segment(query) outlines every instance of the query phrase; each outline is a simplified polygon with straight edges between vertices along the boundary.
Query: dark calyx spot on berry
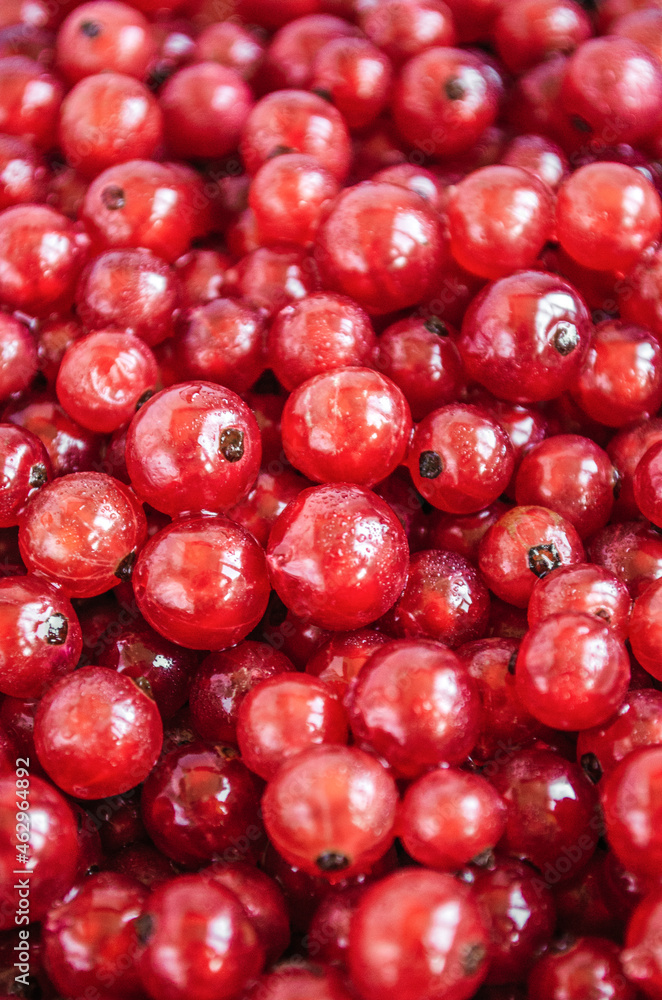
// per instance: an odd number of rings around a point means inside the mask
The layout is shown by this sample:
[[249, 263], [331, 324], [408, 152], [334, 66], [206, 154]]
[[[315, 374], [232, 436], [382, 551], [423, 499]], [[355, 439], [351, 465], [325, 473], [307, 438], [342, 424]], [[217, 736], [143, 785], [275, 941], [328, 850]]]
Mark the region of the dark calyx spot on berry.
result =
[[613, 495], [616, 500], [618, 499], [621, 493], [622, 485], [622, 479], [621, 475], [618, 470], [614, 469], [613, 484], [613, 490], [612, 488]]
[[223, 744], [215, 744], [215, 749], [222, 758], [226, 760], [232, 760], [239, 757], [239, 752], [236, 748]]
[[476, 974], [485, 960], [487, 955], [487, 949], [481, 942], [467, 946], [462, 957], [462, 967], [463, 971], [466, 976], [472, 976]]
[[62, 613], [57, 612], [51, 615], [47, 620], [46, 642], [51, 645], [59, 645], [64, 644], [67, 638], [69, 625], [68, 620]]
[[31, 468], [28, 481], [30, 488], [38, 488], [42, 486], [47, 482], [48, 478], [46, 467], [41, 463], [37, 463]]
[[172, 76], [175, 71], [175, 64], [166, 60], [157, 63], [151, 70], [147, 83], [148, 88], [153, 91], [157, 90]]
[[154, 394], [154, 390], [148, 389], [140, 396], [136, 403], [136, 413]]
[[435, 479], [443, 472], [443, 463], [439, 454], [433, 451], [423, 451], [419, 458], [419, 472], [422, 478]]
[[547, 574], [561, 565], [561, 559], [554, 543], [537, 545], [529, 549], [528, 558], [528, 565], [532, 572], [539, 578], [546, 576]]
[[333, 98], [331, 93], [327, 90], [323, 88], [313, 88], [312, 92], [324, 100], [330, 103], [333, 103]]
[[283, 145], [276, 145], [271, 151], [268, 155], [267, 159], [272, 159], [282, 155], [289, 154], [296, 152], [296, 150], [292, 147], [287, 146]]
[[95, 863], [91, 863], [86, 870], [86, 874], [89, 875], [99, 873], [101, 869], [99, 865]]
[[474, 866], [481, 868], [489, 868], [493, 866], [495, 859], [494, 851], [490, 848], [487, 848], [472, 859], [471, 862]]
[[445, 337], [449, 335], [449, 331], [447, 326], [438, 316], [431, 316], [426, 321], [424, 325], [427, 331], [437, 335]]
[[518, 652], [516, 649], [511, 655], [507, 667], [508, 674], [515, 675]]
[[117, 185], [108, 185], [101, 191], [101, 199], [105, 208], [111, 211], [118, 210], [124, 208], [126, 203], [124, 190]]
[[445, 82], [444, 87], [444, 92], [447, 98], [453, 101], [462, 99], [465, 94], [465, 88], [460, 79], [456, 77], [452, 77]]
[[115, 575], [121, 582], [127, 582], [131, 579], [134, 565], [136, 560], [136, 552], [131, 552], [121, 561], [115, 571]]
[[593, 784], [597, 784], [600, 780], [603, 774], [601, 766], [597, 757], [594, 753], [590, 752], [582, 755], [580, 761], [581, 766], [584, 772]]
[[152, 936], [154, 931], [154, 923], [153, 919], [149, 913], [143, 913], [135, 922], [136, 933], [141, 944], [146, 945]]
[[612, 620], [611, 615], [606, 608], [599, 608], [593, 613], [598, 617], [604, 620], [608, 624], [610, 624]]
[[553, 345], [555, 349], [561, 356], [565, 357], [575, 350], [579, 343], [579, 336], [577, 330], [573, 325], [562, 323], [557, 328], [554, 334], [553, 341]]
[[332, 872], [341, 871], [347, 868], [350, 863], [349, 859], [343, 854], [335, 852], [327, 852], [316, 858], [316, 864], [319, 869], [324, 872]]
[[149, 680], [144, 676], [140, 676], [137, 678], [131, 678], [136, 686], [153, 701], [155, 700], [151, 684]]
[[88, 38], [96, 38], [100, 34], [102, 29], [100, 24], [97, 21], [87, 20], [80, 24], [80, 32]]
[[593, 132], [592, 126], [584, 119], [577, 115], [573, 115], [570, 120], [572, 125], [576, 130], [586, 134], [589, 134]]
[[243, 457], [244, 451], [244, 432], [236, 428], [227, 428], [220, 433], [219, 450], [226, 460], [232, 463], [239, 461]]

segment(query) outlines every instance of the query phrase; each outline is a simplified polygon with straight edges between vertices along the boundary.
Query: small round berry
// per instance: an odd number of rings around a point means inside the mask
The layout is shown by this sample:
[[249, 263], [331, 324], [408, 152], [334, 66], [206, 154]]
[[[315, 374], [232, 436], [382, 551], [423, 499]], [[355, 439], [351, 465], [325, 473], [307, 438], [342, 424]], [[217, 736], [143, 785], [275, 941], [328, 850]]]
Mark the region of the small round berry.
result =
[[298, 955], [294, 961], [279, 964], [271, 973], [266, 973], [256, 981], [254, 992], [246, 995], [252, 1000], [253, 996], [262, 1000], [301, 1000], [307, 996], [314, 996], [316, 1000], [353, 1000], [354, 994], [350, 995], [341, 975], [333, 966], [325, 964], [321, 965], [303, 961]]
[[618, 488], [613, 511], [614, 520], [636, 519], [639, 515], [639, 510], [634, 495], [634, 475], [639, 462], [648, 449], [662, 440], [662, 418], [651, 418], [619, 430], [608, 443], [606, 449], [617, 475]]
[[646, 587], [635, 600], [629, 627], [629, 638], [633, 652], [637, 660], [645, 670], [658, 680], [662, 680], [662, 631], [660, 627], [659, 609], [662, 605], [662, 580], [655, 580]]
[[642, 520], [609, 525], [595, 535], [588, 548], [588, 553], [592, 562], [607, 569], [626, 585], [632, 597], [636, 598], [654, 581], [662, 576], [662, 540], [658, 531]]
[[39, 62], [25, 56], [13, 55], [0, 59], [0, 119], [4, 133], [22, 138], [43, 150], [50, 150], [56, 143], [57, 123], [64, 90], [62, 83], [57, 77], [47, 72]]
[[603, 776], [611, 774], [619, 763], [634, 751], [641, 748], [662, 744], [662, 692], [646, 688], [628, 692], [617, 713], [602, 726], [580, 732], [577, 743], [577, 759], [581, 764], [588, 754], [597, 760], [597, 764]]
[[236, 299], [216, 298], [190, 310], [178, 331], [175, 340], [177, 355], [191, 379], [201, 379], [219, 384], [237, 393], [244, 392], [255, 383], [265, 369], [265, 327], [263, 315]]
[[502, 8], [494, 26], [494, 38], [497, 51], [509, 71], [517, 75], [558, 53], [567, 55], [589, 38], [592, 33], [591, 22], [588, 15], [575, 0], [515, 0]]
[[29, 431], [10, 423], [0, 423], [0, 467], [2, 471], [2, 480], [0, 484], [0, 527], [4, 528], [17, 525], [23, 509], [30, 498], [53, 478], [51, 463], [47, 452], [39, 438]]
[[329, 41], [318, 51], [313, 62], [310, 88], [314, 93], [326, 95], [342, 115], [349, 129], [353, 130], [362, 129], [372, 124], [387, 105], [390, 95], [393, 75], [391, 63], [387, 56], [367, 39], [359, 37], [341, 37]]
[[314, 157], [296, 153], [279, 155], [263, 164], [253, 179], [249, 189], [248, 202], [253, 212], [260, 241], [265, 245], [288, 242], [305, 247], [313, 243], [320, 224], [328, 214], [339, 191], [338, 181], [330, 172], [322, 168]]
[[535, 582], [528, 605], [527, 612], [529, 626], [533, 627], [553, 615], [574, 612], [592, 615], [608, 626], [622, 640], [627, 639], [631, 607], [632, 603], [626, 585], [613, 573], [601, 566], [590, 563], [581, 563], [576, 565], [557, 568]]
[[358, 36], [359, 30], [343, 18], [321, 13], [296, 18], [280, 28], [273, 37], [267, 49], [264, 71], [270, 89], [295, 88], [310, 90], [312, 69], [316, 53], [328, 42], [334, 39]]
[[60, 477], [46, 486], [33, 497], [20, 520], [19, 541], [22, 557], [30, 570], [60, 587], [68, 597], [90, 597], [103, 593], [121, 581], [130, 578], [136, 555], [146, 536], [146, 520], [142, 507], [129, 489], [116, 479], [103, 473], [83, 472]]
[[373, 652], [390, 640], [383, 633], [368, 629], [360, 629], [349, 632], [336, 632], [325, 642], [321, 645], [305, 665], [306, 672], [320, 679], [343, 695], [347, 692], [348, 687], [358, 674]]
[[214, 22], [205, 26], [196, 39], [196, 52], [200, 61], [207, 62], [212, 61], [235, 71], [247, 82], [253, 78], [260, 68], [264, 57], [264, 47], [258, 34], [231, 20]]
[[556, 191], [569, 172], [569, 163], [561, 147], [551, 139], [538, 135], [525, 133], [512, 139], [501, 158], [501, 162], [507, 165], [522, 168], [531, 172], [541, 181]]
[[201, 62], [179, 69], [166, 83], [158, 96], [163, 114], [164, 133], [167, 147], [173, 156], [187, 159], [221, 157], [233, 151], [237, 146], [248, 118], [252, 103], [251, 91], [237, 72], [215, 62]]
[[39, 438], [46, 449], [55, 477], [91, 469], [99, 462], [101, 452], [101, 440], [99, 436], [81, 426], [68, 416], [52, 395], [35, 393], [17, 399], [5, 409], [5, 419], [29, 431]]
[[0, 134], [0, 211], [18, 204], [41, 202], [45, 200], [47, 171], [43, 160], [31, 144], [19, 138]]
[[259, 429], [251, 411], [234, 392], [214, 383], [193, 381], [168, 387], [150, 398], [133, 417], [127, 436], [126, 455], [127, 470], [134, 488], [140, 497], [157, 510], [172, 516], [189, 511], [226, 512], [247, 494], [258, 474], [261, 456]]
[[658, 997], [662, 991], [662, 955], [660, 951], [660, 932], [662, 925], [662, 891], [656, 887], [639, 904], [632, 915], [627, 930], [624, 949], [621, 953], [622, 968], [629, 980], [643, 991], [642, 995], [652, 998]]
[[529, 975], [527, 983], [527, 1000], [579, 1000], [590, 995], [608, 997], [612, 1000], [635, 1000], [635, 987], [625, 979], [618, 946], [614, 941], [597, 937], [581, 937], [556, 951], [553, 947], [537, 961]]
[[290, 925], [284, 893], [276, 881], [248, 862], [235, 861], [231, 863], [216, 862], [200, 873], [214, 882], [232, 891], [240, 900], [256, 932], [258, 938], [266, 954], [266, 962], [270, 964], [280, 958], [290, 942]]
[[149, 65], [156, 55], [156, 47], [151, 26], [145, 17], [133, 7], [116, 0], [93, 0], [80, 5], [66, 17], [59, 29], [56, 41], [56, 64], [58, 70], [69, 84], [73, 84], [84, 77], [107, 70], [130, 75], [140, 80], [144, 79]]
[[661, 465], [660, 456], [662, 448], [659, 442], [652, 445], [643, 455], [636, 467], [633, 479], [633, 489], [635, 501], [641, 514], [658, 527], [662, 524], [662, 508], [660, 502], [660, 469]]
[[496, 500], [510, 482], [514, 465], [513, 451], [507, 436], [499, 424], [483, 409], [462, 403], [455, 403], [434, 411], [418, 424], [408, 453], [408, 463], [414, 484], [423, 497], [439, 509], [452, 513], [465, 514], [480, 510]]
[[330, 484], [303, 490], [278, 518], [272, 529], [267, 549], [267, 556], [273, 585], [286, 606], [296, 615], [311, 623], [336, 630], [359, 628], [377, 619], [390, 608], [402, 592], [407, 576], [408, 548], [404, 530], [390, 507], [375, 494], [358, 486]]
[[303, 489], [313, 485], [279, 459], [273, 463], [274, 473], [261, 469], [254, 486], [245, 499], [230, 509], [228, 517], [249, 531], [264, 548], [267, 544], [271, 528], [279, 516], [292, 500], [296, 498]]
[[314, 261], [303, 248], [290, 245], [272, 247], [260, 247], [248, 253], [225, 273], [224, 288], [227, 295], [240, 297], [246, 305], [262, 313], [268, 319], [272, 319], [279, 311], [292, 303], [305, 299], [309, 294], [319, 289], [319, 278]]
[[120, 794], [141, 783], [150, 772], [161, 750], [163, 735], [161, 719], [155, 703], [129, 678], [102, 667], [84, 667], [57, 682], [42, 698], [35, 719], [35, 744], [39, 761], [55, 783], [67, 793], [78, 798], [95, 799]]
[[336, 882], [368, 869], [385, 854], [393, 839], [398, 797], [395, 782], [377, 759], [357, 748], [327, 745], [305, 750], [284, 763], [268, 785], [262, 800], [264, 820], [268, 835], [280, 854], [291, 864], [310, 874]]

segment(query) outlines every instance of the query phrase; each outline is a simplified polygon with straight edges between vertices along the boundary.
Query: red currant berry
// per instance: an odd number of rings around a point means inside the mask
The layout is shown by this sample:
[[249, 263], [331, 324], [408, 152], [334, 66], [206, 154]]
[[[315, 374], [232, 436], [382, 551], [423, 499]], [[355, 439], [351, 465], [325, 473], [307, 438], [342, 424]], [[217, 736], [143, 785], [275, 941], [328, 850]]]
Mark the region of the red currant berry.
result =
[[572, 286], [555, 276], [537, 272], [527, 271], [503, 279], [489, 286], [475, 300], [467, 312], [458, 346], [467, 374], [502, 399], [524, 403], [556, 398], [573, 383], [579, 372], [589, 344], [591, 332], [590, 316], [584, 302]]
[[513, 451], [507, 436], [498, 423], [481, 408], [457, 402], [431, 412], [417, 427], [409, 450], [408, 463], [414, 484], [421, 494], [436, 507], [451, 513], [465, 514], [480, 510], [496, 500], [508, 484], [513, 471], [514, 461]]
[[188, 511], [227, 511], [247, 494], [259, 471], [261, 452], [259, 429], [251, 411], [233, 391], [208, 382], [189, 382], [164, 389], [146, 402], [134, 416], [127, 435], [126, 455], [127, 469], [133, 486], [140, 497], [156, 509], [173, 516]]
[[328, 218], [319, 229], [315, 251], [323, 282], [327, 288], [348, 295], [371, 314], [380, 315], [417, 304], [436, 290], [447, 255], [446, 241], [439, 217], [416, 193], [395, 185], [382, 182], [368, 182], [346, 189], [338, 198]]
[[660, 307], [662, 279], [662, 255], [657, 251], [653, 253], [645, 253], [636, 267], [627, 275], [627, 279], [617, 282], [616, 296], [619, 313], [623, 321], [649, 329], [658, 337], [662, 336], [662, 311]]
[[153, 392], [158, 376], [157, 362], [151, 350], [142, 340], [132, 334], [106, 330], [93, 333], [73, 342], [64, 354], [56, 380], [56, 389], [59, 401], [67, 413], [85, 428], [102, 433], [108, 433], [118, 429], [131, 419], [140, 400]]
[[609, 525], [594, 536], [588, 549], [591, 561], [606, 568], [627, 586], [632, 597], [636, 598], [654, 581], [662, 576], [662, 540], [658, 532], [642, 520]]
[[376, 759], [358, 748], [327, 745], [307, 749], [283, 764], [268, 785], [262, 800], [264, 820], [270, 840], [285, 859], [305, 872], [336, 882], [367, 869], [386, 853], [393, 839], [398, 797], [394, 780]]
[[176, 272], [181, 284], [181, 298], [184, 307], [193, 307], [205, 304], [222, 296], [225, 274], [231, 264], [230, 255], [215, 250], [207, 249], [193, 249], [175, 262]]
[[527, 611], [529, 624], [532, 628], [553, 615], [577, 612], [594, 616], [607, 624], [621, 640], [627, 639], [631, 605], [631, 601], [626, 585], [609, 570], [591, 563], [585, 563], [558, 568], [536, 582], [532, 591]]
[[591, 21], [588, 16], [574, 0], [515, 0], [515, 2], [502, 6], [494, 26], [494, 38], [497, 50], [506, 67], [514, 74], [519, 74], [558, 53], [567, 55], [592, 35]]
[[119, 794], [139, 784], [151, 771], [161, 748], [163, 733], [161, 719], [155, 703], [129, 678], [102, 667], [84, 667], [57, 682], [42, 698], [35, 720], [35, 744], [40, 763], [55, 783], [69, 794], [79, 798], [92, 799]]
[[0, 59], [0, 119], [4, 133], [22, 138], [40, 148], [47, 150], [55, 145], [58, 117], [64, 89], [57, 77], [45, 71], [40, 63], [26, 56], [12, 55]]
[[219, 158], [231, 152], [237, 147], [253, 103], [251, 91], [237, 72], [215, 62], [199, 62], [179, 70], [166, 82], [159, 95], [159, 100], [163, 114], [164, 131], [167, 148], [174, 157], [189, 158]]
[[662, 693], [655, 690], [643, 688], [628, 693], [615, 715], [603, 725], [594, 729], [585, 730], [579, 734], [577, 745], [577, 757], [579, 762], [589, 754], [595, 758], [603, 775], [610, 775], [617, 765], [636, 749], [662, 744]]
[[512, 139], [501, 158], [501, 162], [507, 165], [528, 170], [555, 191], [569, 172], [569, 163], [561, 147], [551, 139], [538, 135], [525, 133]]
[[133, 7], [116, 0], [93, 0], [78, 6], [62, 23], [56, 39], [56, 62], [58, 70], [70, 85], [85, 77], [105, 71], [127, 74], [140, 80], [144, 79], [148, 68], [156, 54], [156, 47], [151, 26], [143, 15]]
[[326, 42], [316, 54], [312, 66], [311, 90], [320, 95], [324, 95], [341, 113], [349, 129], [362, 129], [372, 124], [387, 105], [390, 95], [392, 83], [392, 70], [390, 61], [381, 49], [372, 44], [368, 39], [357, 37], [339, 37]]
[[68, 416], [56, 400], [49, 395], [34, 394], [17, 399], [8, 406], [4, 414], [5, 419], [29, 431], [39, 438], [46, 450], [55, 476], [92, 469], [98, 462], [100, 455], [100, 438], [78, 424]]
[[150, 625], [171, 641], [195, 649], [223, 649], [240, 641], [257, 625], [266, 608], [270, 588], [263, 550], [251, 535], [225, 517], [199, 516], [179, 519], [156, 533], [142, 549], [133, 573], [133, 587], [139, 609]]
[[274, 36], [267, 50], [264, 71], [271, 90], [287, 88], [311, 89], [312, 70], [316, 54], [331, 40], [357, 36], [360, 31], [346, 20], [326, 14], [313, 14], [292, 20], [279, 29]]
[[402, 591], [406, 580], [408, 553], [406, 537], [398, 519], [386, 503], [373, 493], [358, 486], [329, 484], [304, 490], [278, 518], [272, 529], [267, 550], [267, 556], [273, 585], [286, 606], [298, 617], [324, 628], [344, 630], [361, 627], [377, 619], [392, 606]]
[[328, 292], [317, 292], [309, 295], [297, 302], [287, 306], [278, 313], [270, 327], [268, 337], [268, 353], [270, 366], [284, 388], [290, 391], [308, 379], [327, 371], [350, 366], [370, 367], [377, 342], [368, 316], [357, 304], [347, 297]]
[[461, 764], [477, 742], [482, 720], [478, 687], [456, 655], [439, 643], [423, 639], [413, 640], [395, 640], [376, 650], [363, 667], [348, 693], [347, 706], [352, 731], [357, 742], [373, 750], [387, 761], [399, 777], [414, 778], [440, 763]]
[[0, 654], [0, 692], [18, 698], [39, 698], [54, 681], [74, 670], [82, 649], [82, 636], [77, 617], [71, 604], [58, 590], [36, 577], [31, 576], [0, 579], [0, 629], [4, 638]]
[[265, 365], [265, 333], [263, 317], [243, 303], [232, 299], [218, 298], [190, 310], [176, 337], [176, 349], [189, 377], [193, 379], [198, 378], [217, 383], [235, 392], [244, 392], [252, 386], [263, 372]]
[[480, 570], [489, 588], [498, 596], [517, 607], [526, 608], [536, 581], [561, 566], [571, 566], [584, 561], [584, 549], [575, 528], [560, 515], [542, 507], [524, 506], [509, 510], [487, 531], [480, 545], [479, 556]]
[[61, 361], [67, 347], [84, 333], [83, 328], [77, 320], [66, 316], [40, 322], [37, 334], [37, 351], [39, 370], [41, 374], [46, 380], [49, 389], [54, 389]]
[[662, 631], [660, 627], [659, 609], [661, 602], [662, 581], [656, 580], [641, 590], [634, 603], [629, 628], [629, 638], [634, 655], [645, 670], [658, 680], [662, 680]]
[[529, 976], [527, 986], [527, 997], [531, 1000], [581, 1000], [589, 995], [609, 997], [615, 1000], [635, 1000], [635, 989], [624, 977], [618, 946], [612, 941], [597, 937], [583, 937], [557, 950], [553, 948], [536, 963]]
[[453, 648], [471, 640], [480, 638], [485, 632], [489, 614], [489, 594], [476, 569], [462, 555], [444, 550], [432, 549], [414, 553], [410, 561], [407, 583], [403, 593], [393, 611], [399, 632], [408, 637], [423, 637], [437, 640]]
[[332, 889], [324, 895], [311, 920], [305, 942], [307, 953], [310, 958], [316, 958], [328, 965], [339, 966], [346, 969], [352, 916], [365, 890], [365, 885], [348, 885]]
[[28, 500], [42, 487], [52, 479], [52, 468], [48, 454], [41, 441], [29, 431], [10, 423], [0, 424], [0, 468], [2, 468], [2, 481], [0, 485], [0, 527], [4, 528], [18, 524], [23, 509]]
[[319, 289], [319, 279], [314, 262], [301, 247], [283, 245], [275, 247], [261, 247], [247, 254], [233, 267], [225, 273], [225, 293], [241, 298], [251, 308], [262, 312], [270, 320], [283, 308], [306, 297]]
[[291, 501], [295, 499], [303, 489], [313, 484], [287, 466], [283, 466], [281, 471], [275, 474], [262, 470], [259, 474], [254, 486], [245, 499], [228, 512], [229, 518], [239, 524], [252, 534], [262, 546], [266, 547], [272, 526]]
[[350, 685], [372, 654], [390, 640], [382, 633], [368, 629], [362, 629], [352, 632], [337, 632], [318, 648], [306, 664], [306, 672], [318, 678], [337, 691], [340, 696], [344, 695]]
[[408, 787], [402, 803], [398, 825], [399, 835], [408, 853], [422, 865], [443, 870], [453, 871], [495, 847], [506, 829], [506, 805], [492, 785], [484, 777], [454, 768], [439, 768], [420, 777]]
[[290, 940], [290, 928], [284, 895], [276, 881], [250, 863], [236, 861], [232, 863], [216, 863], [201, 871], [205, 877], [235, 893], [240, 900], [266, 954], [267, 965], [279, 959]]
[[633, 478], [633, 488], [634, 498], [639, 512], [659, 527], [662, 522], [662, 510], [660, 506], [659, 492], [660, 486], [660, 458], [661, 446], [660, 442], [656, 442], [645, 452], [636, 467]]
[[[348, 955], [351, 980], [363, 1000], [379, 996], [389, 1000], [466, 1000], [474, 995], [487, 973], [489, 965], [489, 932], [472, 889], [445, 873], [410, 868], [393, 874], [366, 890], [352, 919], [352, 932]], [[444, 928], [443, 934], [437, 933], [440, 926]]]
[[95, 990], [99, 996], [110, 996], [114, 990], [129, 1000], [138, 1000], [142, 991], [134, 959], [140, 949], [139, 921], [147, 896], [146, 890], [137, 880], [124, 875], [106, 872], [93, 875], [75, 887], [65, 898], [50, 910], [44, 923], [43, 940], [45, 968], [56, 989], [75, 995], [85, 995], [85, 990]]
[[247, 1000], [303, 1000], [314, 995], [315, 1000], [352, 1000], [339, 973], [327, 965], [315, 965], [297, 958], [296, 962], [278, 965], [270, 974], [265, 974], [258, 979], [253, 990], [247, 994]]
[[46, 188], [46, 167], [39, 154], [30, 143], [17, 137], [2, 135], [0, 139], [0, 211], [18, 204], [41, 202], [45, 200]]
[[173, 320], [176, 315], [179, 302], [179, 288], [177, 279], [168, 265], [146, 249], [110, 250], [101, 254], [89, 263], [82, 275], [76, 291], [76, 309], [81, 322], [90, 330], [111, 329], [124, 330], [138, 336], [151, 346], [161, 342], [173, 332]]
[[144, 948], [137, 959], [141, 983], [151, 998], [167, 998], [171, 1000], [187, 1000], [194, 994], [204, 998], [237, 996], [245, 985], [259, 974], [264, 963], [264, 951], [254, 928], [239, 899], [232, 890], [199, 874], [180, 876], [157, 887], [149, 897], [139, 925]]
[[260, 69], [264, 56], [264, 47], [257, 33], [246, 29], [243, 25], [230, 21], [217, 21], [204, 27], [196, 39], [196, 52], [200, 61], [207, 62], [212, 61], [235, 71], [246, 81], [250, 81]]
[[328, 214], [339, 191], [338, 182], [330, 172], [321, 167], [313, 156], [294, 153], [278, 156], [264, 163], [257, 172], [251, 184], [248, 197], [261, 243], [270, 245], [281, 242], [288, 242], [305, 247], [313, 244], [319, 226]]

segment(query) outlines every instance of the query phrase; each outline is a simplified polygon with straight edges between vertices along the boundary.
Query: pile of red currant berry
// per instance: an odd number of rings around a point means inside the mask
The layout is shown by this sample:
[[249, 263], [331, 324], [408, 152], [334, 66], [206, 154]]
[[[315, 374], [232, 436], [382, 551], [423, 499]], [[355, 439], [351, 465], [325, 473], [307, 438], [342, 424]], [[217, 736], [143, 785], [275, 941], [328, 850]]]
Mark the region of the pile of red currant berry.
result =
[[0, 1000], [662, 1000], [662, 0], [0, 0]]

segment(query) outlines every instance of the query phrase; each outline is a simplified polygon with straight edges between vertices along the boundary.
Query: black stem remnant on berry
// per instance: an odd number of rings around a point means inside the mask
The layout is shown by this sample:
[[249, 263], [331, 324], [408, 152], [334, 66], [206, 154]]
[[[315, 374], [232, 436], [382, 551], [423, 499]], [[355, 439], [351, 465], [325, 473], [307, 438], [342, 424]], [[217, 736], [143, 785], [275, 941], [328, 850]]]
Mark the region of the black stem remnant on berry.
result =
[[46, 642], [50, 645], [63, 645], [67, 638], [69, 625], [68, 620], [62, 613], [56, 612], [48, 618], [46, 624], [47, 628], [46, 637]]
[[272, 149], [267, 158], [268, 159], [272, 159], [282, 155], [294, 153], [295, 152], [294, 148], [288, 146], [282, 145], [277, 145]]
[[244, 432], [236, 428], [227, 428], [220, 433], [219, 450], [226, 460], [232, 463], [239, 461], [243, 457], [244, 451]]
[[341, 871], [347, 868], [351, 861], [343, 854], [336, 852], [327, 852], [317, 857], [316, 864], [319, 869], [324, 872], [330, 872]]
[[430, 316], [426, 321], [424, 325], [426, 330], [439, 336], [447, 337], [450, 334], [447, 326], [438, 316]]
[[136, 558], [136, 553], [131, 551], [119, 564], [114, 574], [121, 582], [127, 582], [131, 579]]
[[419, 458], [419, 470], [421, 477], [429, 479], [436, 479], [443, 471], [443, 463], [439, 454], [433, 451], [423, 451]]
[[153, 701], [155, 701], [152, 687], [150, 681], [146, 677], [141, 675], [137, 678], [132, 678], [135, 685], [146, 695]]
[[610, 613], [606, 608], [599, 608], [593, 613], [598, 617], [602, 619], [608, 624], [610, 624], [612, 619]]
[[333, 98], [331, 93], [327, 90], [323, 88], [315, 88], [311, 91], [321, 98], [329, 103], [333, 103]]
[[593, 132], [592, 126], [584, 119], [577, 115], [573, 115], [571, 118], [571, 123], [576, 130], [584, 133], [589, 134]]
[[565, 357], [574, 351], [579, 343], [579, 336], [576, 328], [569, 324], [561, 323], [556, 330], [553, 339], [553, 345], [555, 349], [561, 356]]
[[508, 674], [515, 675], [516, 669], [516, 664], [518, 653], [516, 649], [511, 655], [507, 667]]
[[152, 936], [154, 931], [154, 921], [150, 914], [145, 913], [138, 917], [134, 924], [137, 936], [141, 944], [146, 945]]
[[591, 752], [581, 755], [580, 763], [583, 770], [586, 775], [593, 784], [597, 784], [601, 779], [603, 772], [597, 756]]
[[120, 187], [116, 185], [108, 185], [101, 191], [101, 200], [106, 209], [113, 211], [124, 208], [126, 203], [125, 194], [124, 190]]
[[96, 38], [101, 32], [101, 25], [97, 22], [91, 20], [82, 22], [80, 26], [80, 32], [88, 38]]
[[532, 572], [539, 578], [546, 576], [547, 574], [561, 565], [561, 559], [557, 549], [553, 542], [532, 547], [528, 553], [528, 565]]
[[154, 394], [154, 390], [148, 389], [140, 396], [136, 403], [136, 413]]
[[46, 467], [41, 463], [37, 463], [31, 468], [28, 481], [30, 488], [38, 488], [42, 486], [47, 482], [48, 478]]
[[462, 959], [462, 967], [463, 971], [466, 976], [472, 976], [476, 974], [485, 960], [488, 951], [481, 942], [480, 944], [469, 945], [466, 949]]
[[445, 82], [444, 91], [448, 99], [453, 101], [458, 100], [463, 98], [465, 94], [465, 88], [460, 79], [456, 77], [452, 77]]

